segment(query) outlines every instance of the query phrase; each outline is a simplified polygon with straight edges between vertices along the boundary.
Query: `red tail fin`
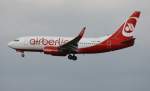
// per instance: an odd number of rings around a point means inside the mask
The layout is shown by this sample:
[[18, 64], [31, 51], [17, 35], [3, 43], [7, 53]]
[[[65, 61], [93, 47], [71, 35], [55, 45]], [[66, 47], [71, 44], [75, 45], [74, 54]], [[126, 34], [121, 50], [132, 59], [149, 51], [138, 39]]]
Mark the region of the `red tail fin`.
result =
[[137, 22], [140, 15], [140, 12], [139, 11], [135, 11], [121, 26], [120, 27], [111, 37], [112, 38], [119, 38], [121, 40], [127, 40], [133, 37], [133, 32], [135, 28]]
[[134, 45], [134, 42], [135, 38], [133, 38], [133, 32], [135, 28], [137, 22], [140, 15], [140, 12], [139, 11], [135, 11], [126, 21], [122, 24], [118, 30], [107, 39], [100, 44], [104, 44], [105, 46], [105, 44], [109, 46], [109, 48], [114, 48], [114, 50], [117, 49], [119, 49], [127, 47]]
[[140, 12], [138, 11], [136, 11], [124, 22], [114, 34], [110, 35], [107, 39], [100, 43], [94, 46], [85, 48], [81, 48], [79, 51], [82, 53], [86, 53], [88, 52], [86, 51], [95, 53], [98, 52], [106, 52], [120, 49], [128, 47], [133, 46], [135, 38], [133, 38], [133, 32], [137, 22], [140, 15]]

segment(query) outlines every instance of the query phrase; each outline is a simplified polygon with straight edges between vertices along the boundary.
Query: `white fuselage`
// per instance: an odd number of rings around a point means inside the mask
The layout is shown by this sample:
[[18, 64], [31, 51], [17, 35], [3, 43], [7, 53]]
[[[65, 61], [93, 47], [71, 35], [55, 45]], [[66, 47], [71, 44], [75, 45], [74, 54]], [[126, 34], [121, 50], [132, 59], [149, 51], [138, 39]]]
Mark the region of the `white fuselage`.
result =
[[[66, 43], [74, 38], [75, 37], [56, 37], [40, 36], [30, 36], [28, 37], [22, 37], [15, 40], [9, 43], [8, 46], [11, 45], [12, 48], [17, 49], [37, 50], [44, 50], [42, 49], [46, 46], [56, 46], [56, 47], [64, 44], [65, 43]], [[92, 46], [100, 43], [107, 39], [110, 36], [103, 36], [105, 37], [97, 38], [82, 38], [78, 44], [78, 48], [82, 48]]]

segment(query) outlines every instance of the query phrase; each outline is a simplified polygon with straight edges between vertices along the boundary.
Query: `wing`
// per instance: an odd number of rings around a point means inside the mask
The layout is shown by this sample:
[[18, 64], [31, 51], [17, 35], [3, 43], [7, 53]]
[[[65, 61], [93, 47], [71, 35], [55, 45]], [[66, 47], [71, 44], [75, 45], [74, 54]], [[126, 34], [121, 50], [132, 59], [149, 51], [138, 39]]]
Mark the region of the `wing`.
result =
[[78, 44], [79, 40], [80, 41], [84, 34], [86, 27], [84, 27], [79, 34], [79, 35], [70, 41], [60, 46], [59, 45], [59, 49], [63, 52], [68, 53], [76, 53], [77, 52]]

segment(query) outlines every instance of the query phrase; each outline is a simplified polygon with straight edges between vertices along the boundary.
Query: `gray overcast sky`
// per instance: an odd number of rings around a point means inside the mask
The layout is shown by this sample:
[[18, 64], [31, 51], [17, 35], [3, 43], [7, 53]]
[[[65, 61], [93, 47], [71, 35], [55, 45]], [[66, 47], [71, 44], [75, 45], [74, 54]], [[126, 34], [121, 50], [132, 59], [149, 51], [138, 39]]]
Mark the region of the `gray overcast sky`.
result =
[[[59, 91], [113, 91], [150, 91], [150, 41], [149, 43], [150, 30], [149, 32], [150, 26], [149, 24], [150, 20], [150, 0], [52, 0], [0, 0], [0, 39], [1, 44], [0, 49], [0, 91]], [[55, 57], [38, 53], [26, 53], [26, 57], [22, 58], [13, 50], [7, 47], [7, 43], [12, 40], [18, 37], [30, 35], [35, 35], [72, 36], [76, 36], [82, 27], [86, 26], [87, 28], [85, 36], [94, 37], [99, 37], [114, 32], [117, 27], [135, 10], [140, 10], [142, 14], [138, 23], [136, 29], [135, 35], [137, 39], [134, 47], [129, 48], [113, 52], [101, 54], [85, 55], [79, 55], [79, 60], [76, 62], [69, 61], [66, 57], [63, 58], [59, 57]]]

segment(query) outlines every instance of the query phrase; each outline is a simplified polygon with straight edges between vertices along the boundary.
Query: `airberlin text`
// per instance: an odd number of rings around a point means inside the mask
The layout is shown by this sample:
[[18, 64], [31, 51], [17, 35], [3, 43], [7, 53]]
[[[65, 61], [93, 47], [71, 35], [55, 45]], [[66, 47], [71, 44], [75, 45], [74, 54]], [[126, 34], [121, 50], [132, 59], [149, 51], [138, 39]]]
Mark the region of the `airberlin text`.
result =
[[41, 38], [37, 37], [35, 38], [31, 38], [30, 41], [30, 45], [61, 45], [67, 42], [69, 41], [62, 38], [52, 39], [47, 39], [43, 37]]

